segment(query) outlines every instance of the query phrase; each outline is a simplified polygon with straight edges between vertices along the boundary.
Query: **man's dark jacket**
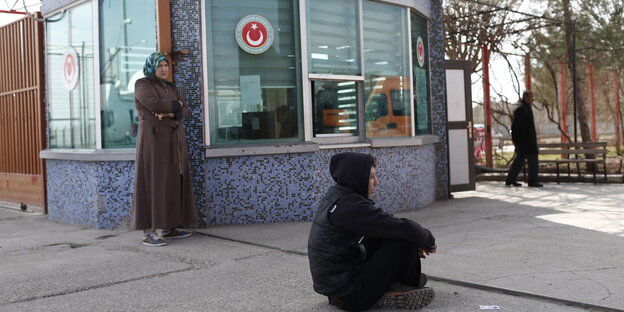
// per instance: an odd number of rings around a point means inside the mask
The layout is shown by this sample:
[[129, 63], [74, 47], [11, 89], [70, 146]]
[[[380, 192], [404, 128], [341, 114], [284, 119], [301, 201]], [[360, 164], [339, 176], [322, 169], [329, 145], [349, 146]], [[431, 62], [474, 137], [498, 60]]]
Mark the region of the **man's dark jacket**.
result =
[[530, 154], [531, 153], [538, 153], [536, 132], [533, 113], [530, 104], [523, 100], [522, 99], [520, 106], [515, 110], [511, 129], [512, 131], [512, 139], [517, 151]]
[[395, 217], [376, 207], [374, 202], [368, 198], [368, 184], [372, 161], [372, 157], [368, 154], [356, 153], [341, 153], [333, 156], [330, 163], [330, 173], [336, 184], [329, 189], [321, 201], [319, 207], [314, 216], [308, 243], [308, 254], [315, 291], [332, 298], [337, 298], [347, 295], [353, 291], [351, 281], [366, 258], [366, 251], [364, 245], [359, 242], [363, 236], [379, 238], [403, 240], [410, 242], [420, 248], [426, 248], [435, 244], [435, 240], [431, 232], [413, 221]]

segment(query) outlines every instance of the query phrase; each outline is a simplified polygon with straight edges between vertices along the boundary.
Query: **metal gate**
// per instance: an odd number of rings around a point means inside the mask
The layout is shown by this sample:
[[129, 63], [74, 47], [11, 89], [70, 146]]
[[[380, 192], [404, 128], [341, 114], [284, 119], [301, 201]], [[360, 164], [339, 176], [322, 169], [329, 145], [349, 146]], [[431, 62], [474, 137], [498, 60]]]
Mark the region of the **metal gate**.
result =
[[43, 89], [44, 85], [43, 66], [43, 23], [29, 18], [25, 18], [0, 28], [0, 206], [18, 207], [45, 214], [45, 170], [44, 163], [39, 157], [39, 152], [45, 148], [45, 114]]

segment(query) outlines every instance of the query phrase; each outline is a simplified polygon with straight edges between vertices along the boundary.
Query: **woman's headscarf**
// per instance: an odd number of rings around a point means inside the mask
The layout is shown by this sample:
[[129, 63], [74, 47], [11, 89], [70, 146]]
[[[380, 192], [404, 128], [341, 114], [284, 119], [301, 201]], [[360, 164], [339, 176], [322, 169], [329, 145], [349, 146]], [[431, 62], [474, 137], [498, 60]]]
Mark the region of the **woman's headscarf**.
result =
[[154, 52], [147, 57], [143, 70], [144, 75], [148, 77], [155, 77], [155, 73], [157, 65], [163, 60], [167, 60], [165, 55], [160, 52]]

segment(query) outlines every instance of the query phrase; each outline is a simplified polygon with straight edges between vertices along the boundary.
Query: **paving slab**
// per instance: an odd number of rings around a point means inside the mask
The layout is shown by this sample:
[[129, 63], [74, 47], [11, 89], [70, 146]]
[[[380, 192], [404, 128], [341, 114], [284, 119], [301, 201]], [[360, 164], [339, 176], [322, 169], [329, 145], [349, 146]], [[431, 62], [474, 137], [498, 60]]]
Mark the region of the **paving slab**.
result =
[[[312, 290], [306, 248], [310, 223], [292, 223], [220, 226], [195, 230], [195, 235], [186, 239], [172, 240], [168, 246], [158, 248], [141, 246], [142, 232], [126, 230], [97, 230], [49, 221], [45, 216], [0, 209], [0, 311], [339, 311]], [[622, 185], [548, 184], [543, 189], [508, 188], [499, 183], [479, 183], [476, 191], [456, 193], [453, 200], [435, 203], [422, 209], [396, 214], [416, 220], [432, 230], [439, 246], [438, 252], [423, 261], [424, 271], [432, 277], [429, 284], [436, 290], [436, 299], [425, 311], [483, 311], [480, 306], [498, 306], [501, 311], [588, 311], [578, 306], [584, 304], [596, 311], [624, 311], [624, 284], [620, 283], [624, 267], [624, 214], [621, 209]]]
[[[544, 188], [508, 187], [499, 182], [481, 182], [475, 191], [455, 193], [453, 200], [436, 202], [429, 206], [415, 211], [399, 212], [397, 216], [409, 218], [430, 229], [436, 237], [439, 252], [423, 261], [423, 270], [434, 277], [481, 285], [540, 296], [604, 307], [608, 310], [624, 310], [624, 283], [619, 282], [624, 274], [624, 211], [621, 207], [624, 187], [619, 184], [546, 184]], [[226, 237], [279, 249], [305, 252], [310, 223], [296, 223], [217, 226], [199, 231], [217, 237]]]

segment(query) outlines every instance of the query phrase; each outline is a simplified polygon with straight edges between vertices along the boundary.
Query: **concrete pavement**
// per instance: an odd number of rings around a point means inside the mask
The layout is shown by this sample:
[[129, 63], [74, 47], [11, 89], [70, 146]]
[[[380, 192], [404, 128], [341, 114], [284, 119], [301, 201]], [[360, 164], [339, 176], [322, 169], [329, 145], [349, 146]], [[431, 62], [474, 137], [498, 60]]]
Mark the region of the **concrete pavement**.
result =
[[[104, 231], [50, 222], [46, 217], [0, 208], [0, 311], [338, 311], [312, 290], [305, 245], [310, 223], [293, 223], [221, 226], [195, 230], [195, 235], [186, 239], [174, 240], [166, 247], [141, 246], [141, 232], [121, 229]], [[436, 203], [420, 210], [396, 214], [417, 221], [435, 233], [439, 251], [423, 261], [424, 271], [432, 277], [430, 283], [436, 292], [436, 300], [423, 311], [482, 311], [480, 305], [498, 306], [501, 311], [587, 311], [584, 306], [596, 311], [624, 311], [624, 210], [622, 206], [624, 186], [617, 184], [602, 185], [582, 184], [548, 184], [543, 188], [507, 188], [502, 183], [482, 182], [474, 192], [455, 193], [455, 199]]]

